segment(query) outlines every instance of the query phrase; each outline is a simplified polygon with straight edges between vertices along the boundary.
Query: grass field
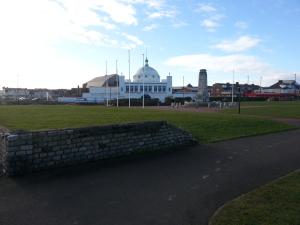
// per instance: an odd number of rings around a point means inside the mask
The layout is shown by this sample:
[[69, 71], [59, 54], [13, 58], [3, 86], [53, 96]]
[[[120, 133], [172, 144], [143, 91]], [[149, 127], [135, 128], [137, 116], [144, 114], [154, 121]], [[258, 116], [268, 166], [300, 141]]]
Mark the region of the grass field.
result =
[[165, 120], [182, 128], [192, 133], [194, 137], [203, 142], [211, 142], [235, 138], [239, 137], [255, 135], [285, 130], [293, 128], [292, 126], [263, 119], [259, 119], [249, 116], [240, 116], [231, 114], [215, 113], [180, 112], [163, 110], [132, 108], [107, 108], [99, 106], [52, 105], [54, 106], [39, 105], [31, 106], [0, 106], [0, 125], [12, 130], [39, 130], [59, 128], [65, 128], [89, 126], [143, 121], [154, 120]]
[[[241, 112], [242, 114], [251, 115], [261, 116], [272, 117], [289, 118], [300, 119], [300, 101], [289, 101], [271, 102], [267, 102], [263, 101], [265, 102], [241, 102]], [[227, 109], [229, 110], [224, 110], [225, 113], [230, 113], [235, 114], [237, 113], [237, 109]]]
[[211, 225], [300, 225], [300, 171], [297, 171], [283, 178], [259, 188], [228, 203], [222, 209], [212, 220]]

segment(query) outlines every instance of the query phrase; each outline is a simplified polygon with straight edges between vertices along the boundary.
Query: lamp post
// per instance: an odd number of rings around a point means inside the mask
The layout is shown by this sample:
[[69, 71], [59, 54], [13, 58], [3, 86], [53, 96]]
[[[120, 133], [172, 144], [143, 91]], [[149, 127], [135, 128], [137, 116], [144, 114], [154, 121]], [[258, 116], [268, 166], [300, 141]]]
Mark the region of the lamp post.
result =
[[184, 75], [183, 78], [183, 104], [184, 106], [185, 98], [185, 92], [184, 79]]
[[183, 89], [182, 87], [183, 93], [183, 100], [185, 96], [184, 95], [185, 90], [184, 89], [184, 75], [183, 78]]
[[235, 71], [233, 70], [232, 84], [232, 91], [231, 89], [232, 94], [231, 92], [232, 98], [232, 104], [233, 106], [234, 96], [234, 83]]
[[17, 90], [16, 91], [17, 95], [16, 93], [17, 99], [18, 105], [19, 103], [19, 97], [20, 99], [19, 94], [19, 74], [17, 74]]

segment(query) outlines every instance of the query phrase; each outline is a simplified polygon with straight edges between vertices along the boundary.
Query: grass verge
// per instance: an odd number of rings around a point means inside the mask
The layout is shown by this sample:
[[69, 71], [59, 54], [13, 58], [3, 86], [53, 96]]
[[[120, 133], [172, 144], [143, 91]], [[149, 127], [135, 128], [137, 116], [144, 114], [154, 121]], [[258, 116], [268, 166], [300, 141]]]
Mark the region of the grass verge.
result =
[[218, 113], [209, 113], [187, 112], [134, 108], [107, 108], [99, 106], [50, 105], [52, 106], [39, 105], [29, 106], [0, 106], [0, 124], [5, 127], [11, 130], [38, 130], [79, 127], [111, 124], [146, 121], [165, 120], [192, 133], [195, 138], [205, 143], [218, 141], [242, 137], [282, 131], [294, 128], [293, 126], [272, 121], [249, 116]]
[[284, 177], [259, 188], [225, 204], [212, 218], [209, 225], [300, 225], [300, 169]]
[[[267, 102], [263, 101], [265, 102], [241, 102], [241, 114], [248, 115], [260, 116], [271, 117], [287, 118], [296, 119], [300, 119], [300, 101], [291, 101], [271, 102]], [[224, 113], [233, 114], [237, 114], [237, 109], [227, 109], [223, 111]]]

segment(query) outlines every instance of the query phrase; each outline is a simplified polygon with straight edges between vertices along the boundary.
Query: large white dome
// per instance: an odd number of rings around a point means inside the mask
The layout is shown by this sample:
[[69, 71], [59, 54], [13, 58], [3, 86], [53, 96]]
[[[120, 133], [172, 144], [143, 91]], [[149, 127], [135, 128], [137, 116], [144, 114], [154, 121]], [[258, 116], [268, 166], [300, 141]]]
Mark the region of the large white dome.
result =
[[[133, 81], [136, 82], [143, 83], [141, 82], [150, 83], [156, 83], [160, 82], [160, 77], [158, 73], [154, 68], [150, 67], [148, 63], [148, 59], [146, 58], [145, 62], [145, 66], [139, 69], [133, 77]], [[145, 76], [142, 75], [144, 74]]]

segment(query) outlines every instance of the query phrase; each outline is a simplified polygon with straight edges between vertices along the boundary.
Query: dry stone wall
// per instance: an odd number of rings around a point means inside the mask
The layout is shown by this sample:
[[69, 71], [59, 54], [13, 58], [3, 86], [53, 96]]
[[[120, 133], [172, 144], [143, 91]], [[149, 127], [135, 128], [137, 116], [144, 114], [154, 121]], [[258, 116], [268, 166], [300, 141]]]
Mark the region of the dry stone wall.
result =
[[190, 145], [197, 142], [193, 139], [192, 135], [183, 130], [163, 121], [150, 122], [92, 127], [31, 132], [7, 133], [2, 133], [0, 147], [1, 147], [0, 164], [2, 164], [2, 172], [8, 176], [12, 176], [56, 167], [68, 166], [93, 161], [112, 158], [119, 157], [146, 151], [156, 151], [172, 147], [184, 145]]

